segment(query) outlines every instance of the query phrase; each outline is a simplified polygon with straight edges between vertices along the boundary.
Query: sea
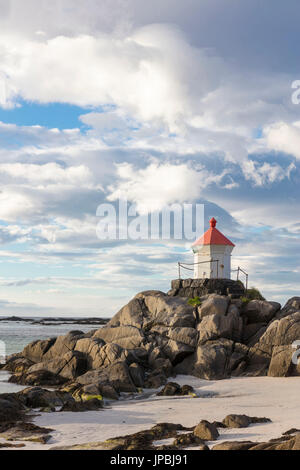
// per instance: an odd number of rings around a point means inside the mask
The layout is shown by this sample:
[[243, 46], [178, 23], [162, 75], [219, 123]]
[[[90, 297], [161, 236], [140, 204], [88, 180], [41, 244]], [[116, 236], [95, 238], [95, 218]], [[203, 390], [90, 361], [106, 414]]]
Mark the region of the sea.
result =
[[[60, 322], [47, 318], [48, 325], [33, 322], [46, 319], [40, 318], [24, 318], [24, 320], [16, 321], [4, 320], [0, 318], [0, 347], [0, 355], [3, 355], [3, 349], [5, 346], [5, 353], [7, 356], [11, 354], [21, 352], [26, 345], [36, 340], [41, 340], [55, 337], [66, 334], [73, 330], [81, 331], [85, 333], [102, 327], [98, 324], [90, 324], [86, 325], [78, 324], [70, 319], [62, 320], [63, 322], [67, 320], [67, 324], [63, 324]], [[8, 383], [9, 373], [0, 370], [0, 393], [17, 392], [25, 387]]]

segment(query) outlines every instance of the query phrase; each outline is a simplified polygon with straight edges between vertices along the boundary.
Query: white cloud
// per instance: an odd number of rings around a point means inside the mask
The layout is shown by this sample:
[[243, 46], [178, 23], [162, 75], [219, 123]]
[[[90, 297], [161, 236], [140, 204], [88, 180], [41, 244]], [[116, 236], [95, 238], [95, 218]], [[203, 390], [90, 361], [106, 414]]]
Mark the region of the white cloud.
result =
[[275, 163], [272, 164], [265, 162], [261, 164], [252, 160], [247, 160], [242, 165], [244, 173], [246, 179], [252, 181], [257, 186], [263, 186], [279, 182], [286, 178], [289, 178], [291, 173], [296, 167], [294, 163], [291, 163], [288, 167], [284, 169], [279, 165]]
[[285, 122], [278, 122], [270, 126], [266, 126], [264, 129], [264, 136], [266, 140], [267, 145], [269, 149], [274, 150], [278, 152], [282, 152], [293, 155], [298, 159], [300, 159], [300, 120], [289, 124]]
[[219, 183], [227, 172], [223, 172], [219, 175], [211, 174], [207, 171], [203, 169], [195, 169], [186, 164], [182, 164], [160, 163], [155, 161], [143, 169], [136, 169], [130, 164], [126, 163], [117, 165], [117, 170], [119, 178], [119, 182], [109, 188], [112, 193], [108, 196], [108, 200], [114, 201], [118, 199], [126, 199], [135, 203], [139, 213], [145, 213], [152, 211], [160, 210], [167, 205], [177, 202], [188, 202], [196, 199], [205, 191], [203, 191], [210, 183]]

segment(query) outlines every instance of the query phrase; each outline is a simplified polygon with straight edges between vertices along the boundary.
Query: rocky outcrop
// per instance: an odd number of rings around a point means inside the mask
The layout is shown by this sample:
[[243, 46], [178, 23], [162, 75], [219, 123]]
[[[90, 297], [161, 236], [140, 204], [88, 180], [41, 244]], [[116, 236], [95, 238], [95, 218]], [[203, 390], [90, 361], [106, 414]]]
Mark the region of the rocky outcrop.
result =
[[208, 341], [204, 344], [199, 344], [194, 354], [188, 357], [174, 368], [175, 372], [181, 374], [193, 375], [197, 377], [210, 380], [219, 379], [223, 379], [230, 376], [230, 358], [234, 350], [234, 342], [226, 339], [221, 339], [214, 341]]
[[[23, 352], [10, 357], [5, 368], [13, 373], [11, 380], [20, 384], [67, 387], [72, 385], [74, 393], [82, 393], [83, 387], [90, 387], [94, 395], [100, 394], [114, 400], [122, 393], [138, 393], [139, 388], [157, 388], [167, 384], [168, 378], [180, 374], [190, 375], [209, 380], [217, 380], [235, 376], [256, 376], [260, 375], [279, 376], [300, 375], [300, 367], [291, 362], [293, 341], [300, 339], [300, 298], [296, 297], [287, 302], [282, 311], [278, 303], [259, 300], [238, 299], [224, 293], [225, 286], [237, 286], [236, 281], [220, 280], [182, 280], [172, 282], [172, 291], [169, 295], [159, 291], [145, 291], [138, 294], [113, 317], [104, 327], [85, 334], [80, 331], [72, 331], [67, 335], [32, 343], [24, 348]], [[204, 289], [208, 290], [193, 305], [189, 305], [187, 297], [182, 297], [180, 289]], [[194, 291], [186, 291], [186, 295], [195, 295]], [[215, 291], [211, 294], [207, 293], [211, 289]]]
[[243, 309], [243, 314], [247, 319], [248, 324], [255, 323], [267, 323], [271, 321], [275, 317], [276, 313], [280, 310], [281, 305], [276, 302], [271, 302], [259, 300], [253, 300], [248, 302]]

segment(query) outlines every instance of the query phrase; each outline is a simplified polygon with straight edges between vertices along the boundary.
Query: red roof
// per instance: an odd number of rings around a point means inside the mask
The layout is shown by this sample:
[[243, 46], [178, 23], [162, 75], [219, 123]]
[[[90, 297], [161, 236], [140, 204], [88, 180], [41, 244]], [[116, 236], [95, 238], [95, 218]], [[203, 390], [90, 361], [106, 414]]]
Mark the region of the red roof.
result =
[[225, 245], [236, 246], [227, 238], [217, 229], [216, 228], [216, 224], [217, 222], [213, 217], [210, 221], [210, 228], [198, 239], [194, 242], [192, 246], [205, 245]]

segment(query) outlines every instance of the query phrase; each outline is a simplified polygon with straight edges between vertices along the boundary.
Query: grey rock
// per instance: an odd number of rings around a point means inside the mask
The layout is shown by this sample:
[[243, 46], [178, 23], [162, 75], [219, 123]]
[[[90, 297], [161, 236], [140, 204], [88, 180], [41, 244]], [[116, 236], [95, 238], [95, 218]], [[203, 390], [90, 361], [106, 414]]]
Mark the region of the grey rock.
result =
[[268, 376], [273, 377], [286, 377], [292, 374], [292, 370], [296, 369], [292, 362], [292, 356], [295, 351], [291, 346], [288, 345], [284, 346], [275, 346], [273, 349], [272, 356], [270, 364], [268, 371]]
[[219, 436], [219, 433], [216, 427], [213, 423], [209, 423], [208, 421], [204, 420], [202, 420], [195, 428], [193, 432], [195, 436], [203, 440], [210, 441], [216, 440]]
[[77, 351], [70, 351], [58, 358], [39, 363], [32, 366], [28, 369], [28, 374], [42, 370], [48, 371], [55, 375], [60, 376], [67, 379], [73, 379], [82, 374], [86, 372], [87, 367], [86, 358], [83, 354]]
[[243, 322], [240, 316], [237, 313], [233, 312], [226, 315], [214, 314], [205, 316], [199, 324], [198, 323], [197, 329], [199, 333], [199, 344], [203, 344], [209, 340], [215, 340], [220, 338], [224, 338], [231, 339], [235, 341], [240, 341], [242, 336]]
[[129, 373], [132, 380], [132, 381], [136, 387], [141, 388], [143, 387], [145, 379], [145, 376], [143, 368], [138, 364], [136, 363], [132, 363], [129, 367]]
[[118, 345], [126, 349], [134, 349], [140, 347], [144, 342], [144, 335], [141, 329], [131, 326], [125, 326], [124, 325], [117, 327], [107, 327], [97, 330], [93, 337], [102, 339], [106, 343], [113, 343]]
[[195, 353], [188, 357], [179, 364], [175, 366], [174, 371], [179, 374], [192, 375], [201, 378], [211, 380], [217, 379], [216, 380], [225, 378], [229, 376], [231, 371], [229, 367], [231, 354], [234, 352], [234, 344], [231, 340], [223, 339], [213, 341], [207, 341], [204, 345], [199, 345]]
[[227, 297], [215, 294], [214, 294], [207, 296], [207, 299], [203, 301], [200, 307], [198, 307], [199, 317], [202, 318], [208, 315], [212, 315], [216, 314], [220, 315], [224, 315], [226, 314], [230, 299]]
[[243, 314], [247, 319], [249, 323], [264, 323], [264, 322], [268, 323], [271, 319], [275, 317], [276, 313], [280, 310], [281, 306], [278, 302], [271, 302], [260, 300], [251, 300], [243, 309]]

